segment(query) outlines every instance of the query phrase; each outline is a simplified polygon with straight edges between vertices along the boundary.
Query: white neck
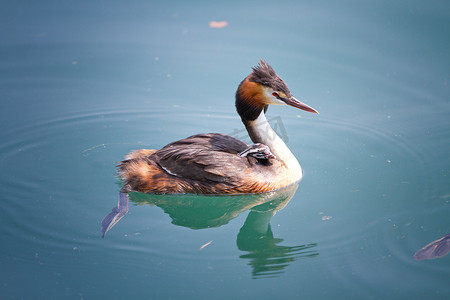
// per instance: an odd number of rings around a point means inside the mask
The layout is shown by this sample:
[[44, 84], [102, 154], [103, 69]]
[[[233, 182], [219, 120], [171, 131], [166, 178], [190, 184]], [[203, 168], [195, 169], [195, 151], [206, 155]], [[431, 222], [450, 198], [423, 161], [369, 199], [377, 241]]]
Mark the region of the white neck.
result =
[[295, 157], [280, 137], [276, 133], [271, 127], [266, 118], [263, 110], [258, 118], [253, 121], [249, 121], [245, 120], [244, 123], [251, 139], [255, 143], [262, 143], [268, 146], [273, 154], [279, 159], [283, 161], [288, 169], [294, 177], [298, 177], [298, 180], [300, 180], [302, 176], [302, 171], [300, 165]]

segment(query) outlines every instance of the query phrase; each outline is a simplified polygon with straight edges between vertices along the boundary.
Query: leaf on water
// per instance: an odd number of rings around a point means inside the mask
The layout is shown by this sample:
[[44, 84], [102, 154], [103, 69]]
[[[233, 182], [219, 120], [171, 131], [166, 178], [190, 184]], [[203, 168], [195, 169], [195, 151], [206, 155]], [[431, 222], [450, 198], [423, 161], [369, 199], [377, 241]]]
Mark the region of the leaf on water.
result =
[[228, 26], [228, 22], [226, 21], [212, 21], [210, 22], [209, 23], [209, 27], [212, 28], [219, 28], [217, 29], [223, 28], [227, 26]]

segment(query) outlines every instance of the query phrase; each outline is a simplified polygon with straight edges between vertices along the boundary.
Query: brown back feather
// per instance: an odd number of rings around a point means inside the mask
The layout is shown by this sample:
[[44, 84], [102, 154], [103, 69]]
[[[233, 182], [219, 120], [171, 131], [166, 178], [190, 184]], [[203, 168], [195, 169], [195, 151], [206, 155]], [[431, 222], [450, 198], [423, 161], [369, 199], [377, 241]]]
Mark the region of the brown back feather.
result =
[[193, 136], [170, 144], [147, 156], [141, 156], [121, 162], [118, 167], [125, 181], [136, 191], [150, 193], [236, 193], [262, 192], [275, 189], [276, 167], [281, 164], [276, 160], [271, 160], [271, 164], [265, 165], [260, 163], [253, 157], [243, 157], [236, 155], [249, 145], [232, 137], [220, 134], [203, 134]]

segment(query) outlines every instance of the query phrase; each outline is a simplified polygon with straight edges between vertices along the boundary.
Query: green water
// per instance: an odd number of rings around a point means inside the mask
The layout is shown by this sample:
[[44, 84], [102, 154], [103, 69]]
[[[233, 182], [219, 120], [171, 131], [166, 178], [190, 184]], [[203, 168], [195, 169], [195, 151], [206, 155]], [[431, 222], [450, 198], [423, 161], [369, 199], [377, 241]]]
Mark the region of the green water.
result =
[[[445, 1], [307, 1], [145, 2], [74, 2], [43, 1], [3, 3], [0, 10], [0, 168], [1, 203], [0, 214], [0, 288], [2, 299], [433, 299], [449, 299], [450, 256], [428, 261], [414, 261], [416, 250], [450, 232], [450, 86], [450, 4]], [[305, 175], [298, 188], [271, 194], [221, 197], [188, 195], [166, 196], [132, 194], [129, 213], [102, 240], [100, 222], [116, 203], [121, 184], [115, 173], [115, 164], [132, 149], [161, 147], [170, 142], [198, 133], [219, 132], [246, 138], [234, 107], [234, 93], [240, 81], [264, 57], [287, 83], [294, 96], [320, 111], [320, 116], [286, 107], [269, 107], [268, 117], [301, 163]], [[220, 29], [208, 27], [210, 21], [227, 21], [229, 25]]]

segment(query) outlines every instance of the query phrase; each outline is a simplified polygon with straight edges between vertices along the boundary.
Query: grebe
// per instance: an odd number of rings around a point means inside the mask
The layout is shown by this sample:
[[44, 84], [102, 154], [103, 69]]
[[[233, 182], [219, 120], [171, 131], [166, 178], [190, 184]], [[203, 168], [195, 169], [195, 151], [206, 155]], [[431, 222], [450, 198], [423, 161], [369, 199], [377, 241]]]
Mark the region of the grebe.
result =
[[302, 170], [297, 160], [286, 145], [270, 126], [265, 116], [269, 104], [287, 105], [318, 114], [316, 110], [294, 98], [286, 84], [264, 60], [260, 60], [258, 65], [252, 71], [240, 84], [236, 93], [236, 109], [250, 136], [255, 145], [251, 146], [231, 136], [215, 133], [195, 135], [169, 144], [159, 150], [142, 149], [131, 152], [118, 166], [119, 172], [125, 183], [119, 195], [119, 204], [102, 222], [103, 235], [128, 211], [128, 191], [162, 194], [192, 193], [203, 194], [234, 194], [267, 192], [282, 188], [298, 182], [302, 176]]
[[217, 194], [244, 193], [256, 193], [270, 191], [284, 187], [299, 181], [302, 176], [302, 170], [297, 160], [279, 136], [273, 131], [265, 117], [265, 113], [269, 104], [288, 105], [302, 109], [310, 112], [317, 113], [317, 111], [294, 98], [285, 83], [265, 61], [261, 60], [250, 75], [241, 82], [236, 93], [236, 108], [253, 142], [266, 144], [275, 157], [269, 158], [267, 163], [262, 163], [253, 157], [237, 155], [250, 146], [245, 143], [228, 135], [213, 133], [196, 135], [171, 143], [159, 150], [153, 150], [143, 149], [131, 152], [118, 166], [121, 175], [129, 189], [137, 192], [167, 194], [184, 193]]

